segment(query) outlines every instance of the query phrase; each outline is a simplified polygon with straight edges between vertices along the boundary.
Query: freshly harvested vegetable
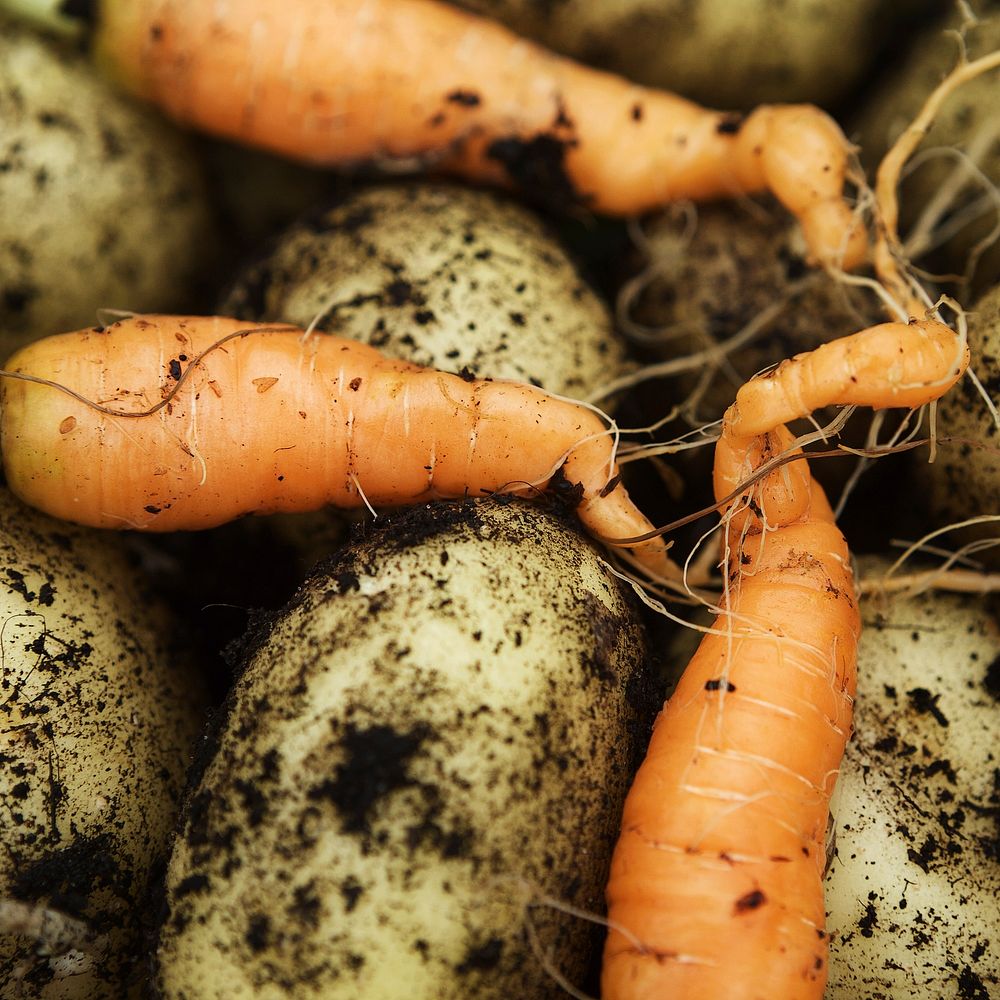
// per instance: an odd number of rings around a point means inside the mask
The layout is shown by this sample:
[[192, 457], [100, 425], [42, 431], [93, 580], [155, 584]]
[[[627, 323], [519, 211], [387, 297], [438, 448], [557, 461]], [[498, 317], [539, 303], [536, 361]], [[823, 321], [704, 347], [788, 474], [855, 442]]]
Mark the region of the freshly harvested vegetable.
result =
[[367, 342], [389, 356], [425, 366], [489, 377], [533, 382], [554, 392], [582, 399], [626, 369], [624, 346], [614, 333], [608, 309], [581, 276], [568, 254], [539, 216], [506, 197], [452, 183], [390, 183], [359, 190], [324, 212], [312, 214], [283, 232], [266, 255], [243, 270], [217, 308], [220, 314], [246, 320], [288, 322], [304, 328], [314, 322], [327, 331]]
[[550, 204], [579, 205], [607, 214], [633, 214], [678, 198], [717, 198], [769, 189], [801, 222], [814, 260], [852, 266], [865, 256], [866, 240], [843, 196], [848, 146], [837, 124], [811, 105], [758, 107], [745, 121], [556, 57], [493, 23], [434, 0], [298, 0], [290, 6], [265, 0], [235, 0], [224, 5], [158, 0], [106, 0], [95, 5], [92, 44], [102, 68], [132, 92], [159, 105], [170, 117], [199, 129], [309, 162], [333, 166], [372, 162], [412, 168], [427, 165], [485, 182], [512, 185]]
[[[245, 514], [314, 510], [328, 504], [349, 508], [410, 504], [437, 498], [560, 488], [589, 532], [607, 539], [628, 539], [653, 530], [620, 483], [611, 432], [592, 410], [524, 383], [469, 379], [388, 359], [365, 344], [287, 326], [249, 325], [223, 318], [136, 316], [103, 329], [90, 329], [40, 340], [13, 356], [0, 386], [0, 445], [8, 484], [25, 501], [56, 516], [99, 527], [170, 531], [212, 527]], [[628, 546], [657, 572], [667, 571], [664, 546], [658, 537]]]
[[393, 515], [313, 575], [286, 608], [254, 630], [211, 757], [187, 804], [166, 877], [166, 914], [157, 950], [156, 984], [163, 998], [303, 997], [432, 1000], [551, 997], [559, 993], [556, 972], [579, 986], [596, 951], [595, 925], [565, 908], [597, 912], [622, 796], [648, 723], [641, 671], [644, 653], [643, 631], [621, 584], [584, 539], [537, 503], [484, 501], [432, 505]]
[[[939, 1000], [943, 997], [986, 998], [1000, 990], [1000, 954], [995, 946], [1000, 928], [1000, 862], [997, 839], [997, 727], [1000, 720], [998, 661], [1000, 630], [988, 598], [944, 593], [929, 578], [926, 592], [874, 594], [864, 605], [865, 629], [859, 648], [859, 678], [854, 733], [842, 765], [833, 817], [835, 853], [826, 879], [827, 923], [830, 934], [830, 980], [826, 1000]], [[861, 561], [862, 575], [876, 582], [890, 561], [870, 558]]]
[[[357, 189], [328, 208], [312, 212], [279, 234], [266, 253], [246, 266], [217, 305], [219, 314], [246, 320], [289, 322], [305, 328], [312, 325], [371, 345], [387, 356], [442, 370], [495, 379], [518, 379], [576, 399], [588, 398], [597, 388], [628, 370], [623, 340], [615, 334], [608, 306], [593, 292], [551, 227], [536, 214], [505, 195], [452, 183], [421, 181], [384, 183]], [[302, 554], [303, 572], [343, 542], [345, 512], [327, 508], [311, 516], [295, 514], [267, 520], [270, 526]]]
[[172, 638], [171, 625], [114, 539], [46, 518], [26, 508], [5, 489], [0, 492], [0, 546], [4, 570], [0, 596], [0, 806], [0, 996], [98, 1000], [138, 996], [145, 975], [141, 951], [150, 875], [165, 858], [170, 833], [176, 822], [185, 774], [205, 713], [205, 695], [197, 674]]
[[210, 267], [215, 231], [206, 191], [190, 142], [150, 110], [135, 105], [98, 78], [82, 55], [66, 52], [33, 31], [2, 18], [0, 25], [0, 350], [7, 357], [15, 348], [52, 330], [73, 329], [96, 321], [98, 309], [148, 309], [193, 307], [203, 275]]
[[851, 727], [859, 620], [847, 547], [823, 493], [800, 458], [757, 478], [770, 458], [795, 455], [794, 440], [782, 424], [828, 404], [916, 407], [943, 394], [962, 375], [968, 354], [952, 331], [938, 322], [885, 323], [787, 361], [773, 373], [745, 384], [725, 417], [716, 453], [715, 491], [724, 511], [725, 586], [719, 615], [658, 718], [647, 754], [627, 797], [608, 887], [610, 931], [604, 950], [603, 1000], [648, 1000], [670, 994], [696, 1000], [779, 997], [791, 1000], [822, 997], [827, 970], [822, 884], [829, 799]]

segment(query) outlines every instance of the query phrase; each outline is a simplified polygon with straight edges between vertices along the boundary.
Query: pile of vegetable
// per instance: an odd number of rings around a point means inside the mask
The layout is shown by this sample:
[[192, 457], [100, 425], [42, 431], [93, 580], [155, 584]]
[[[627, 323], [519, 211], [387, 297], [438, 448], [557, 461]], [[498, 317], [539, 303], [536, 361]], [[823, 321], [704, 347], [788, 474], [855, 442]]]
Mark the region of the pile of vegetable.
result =
[[983, 4], [768, 5], [404, 0], [237, 0], [225, 5], [162, 0], [4, 0], [0, 5], [0, 438], [4, 613], [0, 627], [0, 996], [15, 998], [445, 997], [764, 998], [775, 1000], [988, 997], [1000, 988], [997, 566], [1000, 415], [1000, 143], [991, 101], [1000, 71], [1000, 13]]

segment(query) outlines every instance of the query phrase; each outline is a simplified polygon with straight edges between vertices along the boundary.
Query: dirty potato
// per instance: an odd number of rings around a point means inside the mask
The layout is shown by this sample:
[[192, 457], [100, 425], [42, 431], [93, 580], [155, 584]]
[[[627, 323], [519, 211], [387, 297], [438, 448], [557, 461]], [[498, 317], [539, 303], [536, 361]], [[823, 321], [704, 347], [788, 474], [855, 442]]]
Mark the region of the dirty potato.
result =
[[0, 351], [5, 356], [34, 338], [95, 323], [98, 308], [151, 311], [192, 307], [197, 283], [209, 267], [213, 242], [213, 222], [197, 162], [189, 143], [153, 112], [135, 106], [98, 79], [83, 56], [63, 49], [29, 28], [0, 19]]
[[205, 698], [191, 664], [179, 658], [165, 616], [156, 611], [141, 579], [114, 538], [56, 522], [25, 508], [4, 489], [0, 493], [0, 544], [3, 567], [0, 586], [0, 801], [0, 996], [84, 1000], [138, 995], [145, 969], [139, 956], [150, 873], [162, 861], [177, 814], [185, 774], [204, 715]]
[[448, 184], [395, 184], [362, 189], [333, 207], [287, 229], [267, 256], [248, 267], [219, 305], [220, 314], [251, 320], [290, 322], [305, 327], [315, 322], [319, 329], [365, 341], [396, 358], [457, 372], [466, 369], [478, 376], [535, 382], [554, 392], [581, 398], [625, 369], [624, 349], [613, 333], [608, 309], [586, 283], [560, 244], [536, 214], [504, 196]]
[[323, 567], [251, 641], [212, 757], [188, 802], [167, 875], [167, 914], [158, 947], [158, 987], [165, 998], [305, 997], [427, 1000], [553, 997], [555, 970], [579, 985], [599, 951], [600, 929], [558, 907], [563, 903], [598, 914], [624, 790], [650, 719], [639, 710], [643, 636], [619, 586], [589, 544], [536, 504], [483, 502], [434, 505], [402, 513]]
[[[986, 998], [1000, 989], [1000, 957], [995, 946], [1000, 927], [1000, 863], [997, 840], [997, 727], [1000, 720], [998, 661], [1000, 630], [987, 598], [928, 591], [913, 597], [900, 594], [874, 595], [864, 603], [865, 627], [859, 653], [859, 679], [854, 736], [843, 763], [835, 812], [835, 853], [826, 884], [831, 949], [828, 1000], [935, 1000], [947, 996]], [[862, 575], [876, 577], [889, 563], [868, 557], [862, 564]]]

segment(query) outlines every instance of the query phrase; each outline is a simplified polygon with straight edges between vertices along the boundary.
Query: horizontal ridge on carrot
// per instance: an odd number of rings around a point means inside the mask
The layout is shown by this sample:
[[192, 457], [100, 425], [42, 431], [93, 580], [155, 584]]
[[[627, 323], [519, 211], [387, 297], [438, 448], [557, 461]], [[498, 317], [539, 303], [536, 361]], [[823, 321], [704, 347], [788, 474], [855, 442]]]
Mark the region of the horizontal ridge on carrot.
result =
[[177, 122], [303, 161], [332, 167], [367, 163], [446, 170], [478, 181], [516, 187], [553, 203], [580, 204], [606, 214], [636, 214], [678, 199], [707, 199], [770, 190], [800, 220], [813, 259], [854, 267], [866, 254], [866, 237], [843, 196], [849, 145], [831, 117], [811, 105], [762, 106], [745, 118], [703, 108], [675, 95], [642, 87], [553, 54], [492, 22], [435, 0], [229, 0], [224, 4], [192, 0], [92, 0], [92, 45], [99, 64], [124, 87], [159, 106]]
[[[161, 531], [206, 528], [245, 514], [312, 510], [323, 506], [400, 505], [444, 497], [476, 496], [498, 491], [534, 493], [555, 477], [574, 488], [579, 518], [590, 532], [608, 539], [633, 537], [653, 530], [618, 480], [613, 437], [596, 412], [527, 384], [466, 378], [391, 359], [362, 343], [282, 325], [249, 324], [228, 318], [146, 315], [37, 341], [14, 355], [0, 384], [0, 444], [8, 485], [26, 502], [60, 518], [100, 527]], [[659, 572], [667, 566], [664, 543], [656, 538], [632, 547], [637, 557]]]
[[919, 405], [942, 396], [968, 365], [968, 352], [958, 336], [939, 321], [918, 323], [887, 323], [826, 345], [744, 385], [727, 414], [716, 450], [714, 489], [719, 501], [734, 496], [723, 515], [724, 592], [719, 615], [656, 721], [648, 751], [627, 798], [607, 890], [609, 923], [602, 977], [602, 1000], [776, 1000], [821, 1000], [827, 976], [827, 945], [822, 884], [829, 802], [852, 723], [860, 624], [848, 549], [821, 488], [813, 481], [805, 461], [798, 457], [740, 490], [769, 459], [794, 452], [794, 439], [782, 423], [828, 404], [857, 402], [878, 407]]

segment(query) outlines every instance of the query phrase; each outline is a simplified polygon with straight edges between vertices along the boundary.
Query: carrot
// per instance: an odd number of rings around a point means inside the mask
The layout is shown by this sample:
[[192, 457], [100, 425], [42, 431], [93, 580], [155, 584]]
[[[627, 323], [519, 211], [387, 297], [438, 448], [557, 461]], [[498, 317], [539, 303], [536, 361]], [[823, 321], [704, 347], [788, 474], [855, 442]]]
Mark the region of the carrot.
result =
[[553, 203], [580, 204], [602, 213], [635, 214], [677, 199], [706, 199], [769, 190], [800, 220], [814, 260], [854, 267], [865, 255], [866, 238], [843, 197], [849, 145], [833, 120], [813, 106], [763, 106], [743, 120], [560, 58], [489, 21], [432, 0], [229, 0], [224, 4], [190, 0], [94, 0], [92, 46], [101, 67], [129, 90], [155, 103], [178, 122], [317, 165], [340, 166], [373, 161], [408, 168], [431, 166], [479, 181], [517, 187]]
[[[602, 538], [631, 537], [653, 530], [621, 485], [614, 459], [614, 439], [596, 412], [525, 383], [473, 380], [385, 358], [368, 345], [286, 326], [249, 325], [232, 319], [146, 315], [37, 341], [12, 357], [0, 386], [0, 448], [9, 487], [26, 502], [59, 518], [99, 527], [168, 531], [207, 528], [246, 514], [312, 510], [324, 506], [396, 505], [501, 491], [532, 493], [561, 484], [586, 528]], [[661, 538], [629, 546], [650, 567], [662, 573], [668, 566]]]
[[726, 584], [720, 613], [658, 717], [646, 757], [628, 794], [607, 888], [609, 926], [602, 977], [603, 1000], [648, 1000], [671, 997], [687, 1000], [818, 1000], [824, 993], [827, 951], [822, 886], [829, 801], [851, 725], [860, 624], [847, 547], [824, 495], [801, 457], [740, 489], [773, 456], [796, 453], [783, 422], [837, 402], [910, 407], [938, 398], [958, 379], [968, 362], [968, 352], [953, 332], [939, 322], [883, 324], [798, 357], [743, 387], [725, 417], [715, 459], [715, 492], [719, 500], [736, 495], [725, 507], [723, 541]]

